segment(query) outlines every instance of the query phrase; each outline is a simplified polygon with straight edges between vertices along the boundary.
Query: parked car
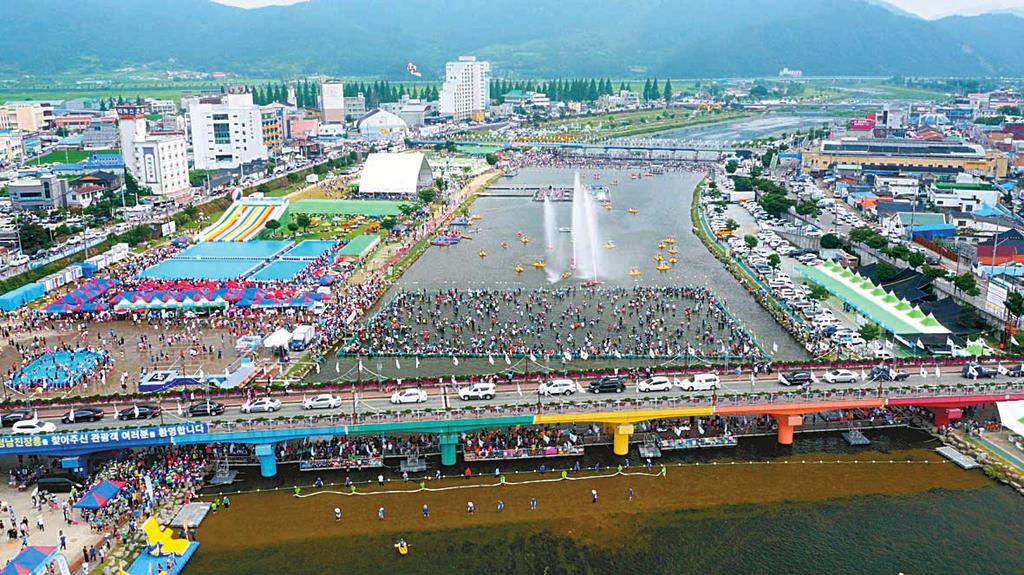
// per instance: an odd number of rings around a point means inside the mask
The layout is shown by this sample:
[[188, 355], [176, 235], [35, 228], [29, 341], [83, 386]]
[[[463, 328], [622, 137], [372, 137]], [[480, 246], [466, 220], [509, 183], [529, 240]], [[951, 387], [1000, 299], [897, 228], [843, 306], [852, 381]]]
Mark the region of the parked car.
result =
[[152, 404], [139, 404], [123, 409], [118, 414], [118, 420], [134, 420], [154, 418], [159, 416], [162, 410], [159, 406]]
[[622, 377], [616, 376], [603, 376], [589, 383], [588, 390], [591, 393], [598, 393], [613, 392], [620, 393], [624, 391], [626, 386]]
[[95, 422], [103, 419], [104, 415], [103, 410], [97, 407], [88, 406], [75, 408], [65, 413], [62, 418], [62, 423], [66, 424], [82, 422]]
[[276, 398], [263, 397], [245, 401], [240, 408], [242, 413], [271, 412], [276, 412], [280, 410], [282, 406], [282, 402]]
[[998, 374], [1005, 377], [1015, 378], [1024, 377], [1024, 365], [1019, 365], [1008, 367], [1009, 368], [999, 365], [997, 369]]
[[3, 415], [0, 419], [0, 423], [2, 423], [2, 427], [12, 427], [16, 422], [26, 420], [32, 419], [33, 413], [31, 409], [15, 409]]
[[573, 395], [577, 390], [577, 384], [571, 379], [551, 379], [543, 382], [539, 385], [537, 390], [538, 394], [547, 396], [560, 395]]
[[66, 493], [75, 490], [82, 491], [85, 487], [85, 483], [75, 476], [68, 474], [55, 474], [53, 475], [44, 475], [39, 478], [36, 483], [37, 489], [42, 493]]
[[677, 381], [676, 385], [686, 391], [709, 391], [721, 388], [719, 375], [711, 373], [697, 374], [686, 380]]
[[852, 371], [847, 369], [834, 369], [825, 373], [824, 380], [828, 383], [855, 383], [858, 379], [858, 375]]
[[28, 420], [19, 421], [14, 424], [11, 429], [11, 434], [29, 434], [31, 435], [43, 433], [52, 433], [56, 431], [56, 425], [53, 423], [33, 418]]
[[307, 410], [322, 409], [332, 409], [340, 407], [342, 403], [341, 398], [329, 393], [324, 393], [306, 399], [303, 403], [303, 409]]
[[408, 388], [394, 391], [390, 398], [390, 403], [395, 404], [420, 403], [427, 401], [427, 392], [421, 388]]
[[909, 378], [909, 372], [895, 370], [886, 366], [873, 366], [869, 375], [870, 381], [903, 381]]
[[203, 401], [205, 402], [194, 403], [187, 408], [186, 414], [189, 416], [215, 416], [223, 414], [225, 411], [225, 405], [222, 403], [214, 401]]
[[778, 380], [781, 385], [792, 386], [808, 385], [812, 383], [814, 379], [812, 373], [805, 371], [790, 371], [792, 372], [779, 373]]
[[983, 379], [992, 378], [997, 375], [997, 371], [991, 368], [987, 368], [976, 362], [970, 362], [963, 366], [961, 373], [963, 378], [972, 379]]
[[649, 378], [643, 379], [637, 382], [636, 387], [637, 391], [642, 392], [662, 392], [671, 391], [674, 385], [672, 381], [668, 377], [662, 376], [657, 376]]

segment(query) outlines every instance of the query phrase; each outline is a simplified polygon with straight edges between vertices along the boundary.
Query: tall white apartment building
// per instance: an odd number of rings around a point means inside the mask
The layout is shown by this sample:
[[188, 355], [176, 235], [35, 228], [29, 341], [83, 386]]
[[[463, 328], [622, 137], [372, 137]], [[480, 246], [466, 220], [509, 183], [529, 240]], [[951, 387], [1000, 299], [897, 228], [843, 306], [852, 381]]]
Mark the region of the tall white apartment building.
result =
[[477, 61], [475, 56], [460, 56], [458, 61], [446, 63], [445, 80], [440, 94], [439, 113], [443, 115], [451, 115], [455, 120], [480, 119], [490, 108], [490, 62]]
[[230, 93], [189, 98], [182, 101], [188, 112], [194, 169], [234, 169], [245, 163], [269, 158], [263, 138], [262, 115], [260, 107], [254, 104], [251, 93]]
[[135, 142], [134, 158], [137, 164], [137, 172], [133, 173], [141, 186], [149, 187], [154, 193], [162, 195], [173, 194], [189, 189], [187, 143], [181, 135], [167, 135], [165, 136], [148, 136], [143, 140]]
[[322, 122], [327, 123], [339, 123], [343, 124], [345, 121], [345, 104], [344, 87], [342, 81], [328, 80], [322, 76], [320, 79], [320, 92], [319, 99], [321, 118]]

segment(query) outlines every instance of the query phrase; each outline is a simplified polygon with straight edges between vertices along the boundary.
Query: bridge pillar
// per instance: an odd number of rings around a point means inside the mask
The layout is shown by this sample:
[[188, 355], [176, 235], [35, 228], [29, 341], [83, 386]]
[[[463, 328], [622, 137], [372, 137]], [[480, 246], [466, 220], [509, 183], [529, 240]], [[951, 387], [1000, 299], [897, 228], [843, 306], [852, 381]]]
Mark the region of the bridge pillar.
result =
[[803, 415], [776, 415], [775, 417], [778, 423], [778, 443], [781, 445], [792, 445], [794, 436], [794, 428], [803, 424]]
[[613, 442], [613, 454], [621, 456], [628, 455], [629, 449], [629, 440], [634, 431], [634, 424], [617, 424], [612, 426]]
[[934, 417], [934, 425], [937, 427], [947, 427], [952, 421], [960, 419], [962, 416], [962, 410], [959, 408], [929, 408]]
[[457, 458], [457, 453], [458, 435], [454, 433], [443, 433], [440, 435], [441, 457], [441, 463], [445, 466], [451, 466], [456, 464]]
[[255, 446], [255, 450], [260, 466], [261, 477], [272, 477], [276, 475], [277, 471], [277, 464], [274, 444], [263, 444]]

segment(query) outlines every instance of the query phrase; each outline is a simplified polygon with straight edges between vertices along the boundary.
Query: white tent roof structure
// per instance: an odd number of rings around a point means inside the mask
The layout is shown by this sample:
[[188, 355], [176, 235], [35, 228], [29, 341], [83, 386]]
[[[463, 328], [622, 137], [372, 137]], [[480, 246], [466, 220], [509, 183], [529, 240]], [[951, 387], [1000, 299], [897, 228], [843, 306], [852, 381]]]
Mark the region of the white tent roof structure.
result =
[[263, 340], [263, 344], [264, 348], [272, 349], [273, 348], [286, 347], [291, 339], [291, 332], [283, 328], [279, 328]]
[[360, 194], [396, 194], [413, 196], [420, 190], [433, 184], [433, 177], [430, 167], [422, 153], [374, 153], [369, 155], [366, 161], [360, 181]]

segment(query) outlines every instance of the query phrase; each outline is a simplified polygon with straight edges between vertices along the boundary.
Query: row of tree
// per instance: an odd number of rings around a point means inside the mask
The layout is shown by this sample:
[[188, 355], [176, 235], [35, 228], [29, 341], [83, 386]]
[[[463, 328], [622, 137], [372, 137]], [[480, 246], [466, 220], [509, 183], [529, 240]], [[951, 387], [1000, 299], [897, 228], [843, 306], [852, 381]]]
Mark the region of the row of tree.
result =
[[421, 86], [417, 85], [393, 84], [387, 81], [374, 81], [373, 83], [355, 82], [345, 84], [344, 91], [346, 96], [353, 97], [362, 93], [366, 99], [368, 107], [376, 107], [381, 103], [397, 102], [407, 95], [413, 99], [421, 99], [435, 102], [439, 97], [439, 91], [437, 87], [432, 85]]
[[659, 84], [657, 78], [646, 80], [642, 94], [643, 101], [656, 100], [660, 98], [664, 98], [666, 102], [670, 101], [673, 93], [673, 90], [670, 79], [666, 79], [663, 88], [659, 88]]
[[[246, 85], [247, 90], [253, 95], [253, 102], [258, 105], [265, 105], [276, 102], [287, 103], [288, 85], [282, 81], [277, 83], [268, 83], [261, 85]], [[316, 108], [319, 103], [319, 86], [318, 82], [307, 80], [295, 81], [295, 97], [297, 107]]]

